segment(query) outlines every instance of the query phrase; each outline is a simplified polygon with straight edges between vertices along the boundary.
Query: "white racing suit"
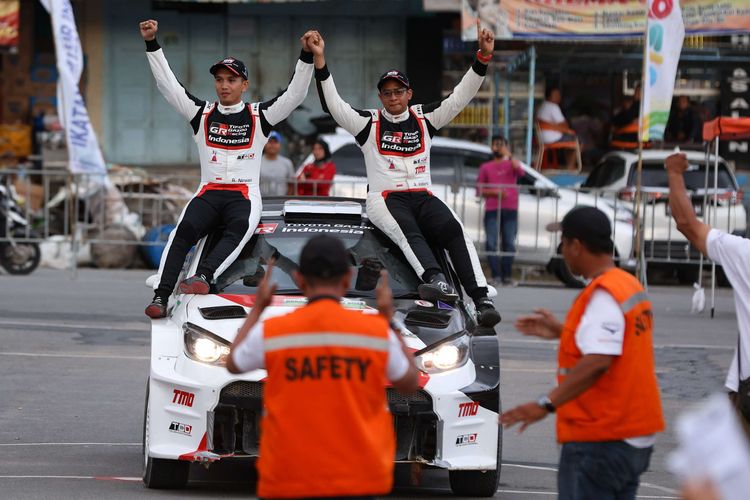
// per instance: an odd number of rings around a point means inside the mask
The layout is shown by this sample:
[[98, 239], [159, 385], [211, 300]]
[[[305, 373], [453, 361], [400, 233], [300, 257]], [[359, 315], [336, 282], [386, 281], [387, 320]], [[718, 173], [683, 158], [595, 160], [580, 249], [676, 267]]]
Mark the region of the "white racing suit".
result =
[[190, 123], [198, 149], [201, 168], [201, 182], [194, 196], [180, 215], [176, 229], [171, 233], [160, 263], [157, 293], [168, 296], [173, 290], [187, 252], [201, 238], [221, 224], [226, 226], [221, 238], [198, 268], [198, 274], [204, 274], [209, 280], [223, 271], [234, 261], [253, 234], [259, 221], [262, 207], [259, 185], [262, 152], [273, 126], [285, 119], [306, 97], [313, 71], [312, 53], [302, 51], [287, 89], [273, 100], [249, 104], [241, 102], [231, 107], [198, 99], [184, 89], [173, 73], [157, 41], [146, 41], [148, 61], [160, 92], [173, 107]]
[[431, 193], [430, 156], [431, 139], [438, 129], [449, 123], [472, 99], [482, 84], [488, 66], [476, 60], [451, 95], [439, 102], [425, 105], [412, 105], [400, 115], [392, 115], [384, 110], [355, 110], [339, 96], [327, 66], [315, 70], [317, 88], [324, 111], [328, 112], [338, 124], [354, 136], [364, 156], [368, 182], [367, 211], [369, 219], [398, 245], [417, 274], [427, 283], [441, 269], [429, 245], [447, 249], [464, 288], [474, 300], [487, 296], [487, 285], [474, 244], [467, 236], [455, 212]]

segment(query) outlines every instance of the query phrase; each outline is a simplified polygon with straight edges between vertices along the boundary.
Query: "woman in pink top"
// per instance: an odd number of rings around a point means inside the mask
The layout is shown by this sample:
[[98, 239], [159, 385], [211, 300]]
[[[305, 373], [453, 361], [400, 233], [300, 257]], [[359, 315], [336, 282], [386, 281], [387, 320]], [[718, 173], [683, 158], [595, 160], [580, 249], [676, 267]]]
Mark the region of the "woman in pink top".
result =
[[[503, 254], [501, 260], [495, 255], [488, 255], [488, 261], [491, 271], [493, 280], [498, 281], [505, 285], [513, 285], [512, 274], [513, 256], [515, 252], [515, 242], [518, 225], [518, 190], [512, 186], [516, 186], [518, 178], [523, 177], [525, 173], [519, 161], [512, 158], [506, 139], [501, 136], [493, 136], [492, 141], [493, 160], [481, 165], [477, 181], [477, 194], [485, 199], [485, 215], [484, 220], [486, 236], [486, 251], [495, 253], [501, 250]], [[501, 244], [498, 248], [498, 232], [501, 237]]]

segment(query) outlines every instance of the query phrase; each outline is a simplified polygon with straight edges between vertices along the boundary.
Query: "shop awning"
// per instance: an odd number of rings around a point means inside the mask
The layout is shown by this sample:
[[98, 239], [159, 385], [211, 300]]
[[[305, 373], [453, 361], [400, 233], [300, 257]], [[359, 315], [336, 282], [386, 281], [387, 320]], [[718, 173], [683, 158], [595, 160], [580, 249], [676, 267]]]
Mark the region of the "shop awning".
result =
[[703, 140], [708, 141], [718, 138], [725, 139], [729, 139], [750, 138], [750, 118], [719, 117], [711, 121], [704, 123], [703, 130]]

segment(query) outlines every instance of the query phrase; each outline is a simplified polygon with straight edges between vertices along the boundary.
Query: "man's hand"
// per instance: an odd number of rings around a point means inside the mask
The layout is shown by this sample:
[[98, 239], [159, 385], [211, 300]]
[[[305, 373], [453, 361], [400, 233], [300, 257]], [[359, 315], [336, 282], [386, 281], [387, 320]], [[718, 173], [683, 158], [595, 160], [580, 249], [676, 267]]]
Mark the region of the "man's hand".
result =
[[325, 41], [318, 31], [312, 31], [308, 42], [311, 52], [316, 56], [324, 56]]
[[310, 40], [317, 32], [314, 30], [308, 30], [300, 39], [301, 45], [303, 50], [307, 52], [311, 52], [310, 44]]
[[381, 315], [382, 315], [389, 321], [391, 320], [394, 314], [395, 310], [392, 291], [389, 285], [387, 270], [381, 270], [379, 283], [376, 287], [376, 297], [377, 307]]
[[686, 154], [682, 153], [676, 153], [669, 156], [665, 161], [665, 167], [668, 173], [682, 176], [688, 168], [689, 164]]
[[529, 402], [501, 414], [499, 421], [505, 428], [509, 428], [520, 422], [522, 424], [518, 432], [521, 433], [530, 425], [545, 418], [549, 413], [546, 409], [541, 407], [535, 402]]
[[494, 50], [494, 34], [490, 30], [482, 28], [478, 18], [476, 23], [477, 29], [477, 39], [480, 51], [483, 57], [489, 57], [493, 54]]
[[268, 264], [265, 275], [257, 287], [255, 303], [253, 310], [257, 310], [259, 315], [266, 307], [270, 305], [277, 288], [277, 284], [271, 284], [271, 278], [276, 259], [271, 259]]
[[147, 20], [139, 23], [139, 26], [141, 35], [145, 41], [150, 41], [156, 39], [156, 34], [158, 30], [158, 22], [155, 20]]
[[535, 336], [546, 339], [555, 339], [559, 338], [562, 332], [562, 325], [550, 311], [542, 308], [534, 309], [534, 315], [521, 316], [516, 320], [515, 325], [516, 329], [525, 335]]

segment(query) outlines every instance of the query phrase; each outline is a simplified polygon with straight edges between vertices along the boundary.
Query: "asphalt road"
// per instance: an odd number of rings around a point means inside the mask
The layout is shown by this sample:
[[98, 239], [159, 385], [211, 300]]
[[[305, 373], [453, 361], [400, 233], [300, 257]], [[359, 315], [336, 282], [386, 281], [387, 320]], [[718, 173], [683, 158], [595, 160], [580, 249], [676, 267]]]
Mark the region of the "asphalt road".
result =
[[[142, 458], [140, 445], [144, 392], [148, 371], [149, 326], [142, 311], [151, 294], [144, 284], [148, 272], [80, 270], [75, 278], [68, 272], [42, 269], [27, 277], [0, 276], [0, 469], [0, 497], [14, 499], [172, 498], [253, 497], [249, 464], [213, 467], [209, 474], [197, 467], [187, 491], [173, 492], [146, 490], [140, 481]], [[723, 288], [717, 292], [716, 317], [690, 315], [690, 288], [651, 287], [650, 292], [655, 308], [655, 333], [657, 368], [668, 425], [674, 424], [676, 416], [723, 386], [724, 375], [732, 355], [737, 330], [731, 291]], [[554, 385], [555, 344], [524, 337], [511, 328], [515, 317], [541, 305], [562, 316], [577, 293], [552, 284], [501, 289], [497, 302], [504, 317], [501, 335], [502, 375], [502, 403], [505, 408], [533, 399]], [[505, 432], [501, 484], [496, 499], [554, 498], [558, 448], [554, 440], [554, 421], [548, 418], [520, 435], [512, 431]], [[666, 458], [676, 444], [671, 428], [659, 437], [650, 471], [642, 477], [640, 498], [677, 498], [677, 480], [667, 471]], [[397, 470], [397, 489], [392, 498], [432, 498], [451, 497], [445, 472], [425, 472], [420, 489], [410, 486], [411, 475], [408, 469]]]

